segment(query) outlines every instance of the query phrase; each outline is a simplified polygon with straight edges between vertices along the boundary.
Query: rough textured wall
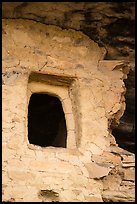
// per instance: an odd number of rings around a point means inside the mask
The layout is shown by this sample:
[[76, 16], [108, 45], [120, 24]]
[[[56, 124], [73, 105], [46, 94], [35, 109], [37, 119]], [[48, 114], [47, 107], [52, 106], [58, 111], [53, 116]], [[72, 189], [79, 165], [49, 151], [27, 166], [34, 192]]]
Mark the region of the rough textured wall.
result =
[[132, 70], [128, 76], [126, 83], [126, 101], [127, 107], [124, 116], [121, 118], [119, 127], [113, 131], [118, 143], [122, 147], [130, 151], [134, 152], [134, 139], [135, 113], [134, 109], [135, 103], [135, 71], [134, 60], [135, 28], [135, 2], [32, 2], [13, 2], [15, 3], [8, 2], [4, 2], [2, 6], [2, 18], [27, 19], [31, 19], [35, 21], [50, 25], [56, 25], [62, 28], [69, 29], [80, 30], [101, 46], [105, 47], [107, 52], [106, 51], [105, 59], [118, 60], [125, 60], [130, 62], [130, 66]]
[[[47, 26], [28, 20], [3, 20], [3, 36], [2, 43], [3, 53], [2, 57], [3, 63], [3, 108], [2, 112], [3, 128], [3, 159], [3, 201], [11, 200], [12, 201], [92, 201], [134, 201], [134, 155], [117, 147], [114, 139], [109, 130], [111, 120], [117, 120], [123, 114], [124, 108], [124, 99], [123, 94], [125, 90], [123, 80], [126, 76], [129, 70], [129, 66], [120, 61], [109, 61], [103, 60], [105, 54], [105, 50], [99, 47], [96, 43], [80, 32], [72, 30], [66, 30], [53, 26]], [[75, 82], [69, 88], [69, 96], [73, 105], [73, 113], [75, 120], [81, 128], [79, 131], [80, 140], [76, 148], [43, 148], [28, 144], [27, 137], [27, 124], [28, 92], [28, 82], [29, 77], [32, 72], [44, 74], [53, 74], [62, 77], [74, 78]], [[36, 86], [44, 86], [44, 80]], [[108, 101], [110, 97], [108, 98], [111, 94], [111, 101]], [[113, 188], [111, 186], [113, 179]], [[78, 105], [78, 109], [74, 110]], [[80, 119], [78, 122], [77, 117]]]
[[135, 2], [70, 2], [43, 2], [45, 3], [39, 2], [18, 2], [10, 3], [5, 2], [3, 5], [3, 18], [14, 18], [31, 19], [45, 24], [52, 25], [56, 25], [68, 29], [70, 28], [81, 31], [87, 35], [101, 46], [105, 47], [107, 51], [106, 59], [121, 59], [125, 58], [130, 60], [133, 59], [134, 61], [134, 51], [135, 33], [134, 35], [135, 25], [134, 23], [135, 19]]

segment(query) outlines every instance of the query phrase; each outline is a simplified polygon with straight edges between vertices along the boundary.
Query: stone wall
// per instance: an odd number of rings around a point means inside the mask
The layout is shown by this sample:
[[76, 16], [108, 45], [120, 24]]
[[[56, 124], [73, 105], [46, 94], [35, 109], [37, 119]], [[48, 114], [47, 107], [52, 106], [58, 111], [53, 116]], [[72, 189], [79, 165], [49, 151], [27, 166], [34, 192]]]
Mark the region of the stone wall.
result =
[[[2, 163], [3, 171], [3, 201], [50, 201], [89, 201], [93, 202], [114, 201], [134, 201], [134, 155], [117, 147], [115, 140], [111, 133], [111, 123], [117, 123], [124, 112], [125, 108], [124, 95], [125, 89], [123, 81], [129, 71], [129, 64], [125, 65], [122, 61], [110, 61], [104, 60], [105, 53], [105, 49], [100, 47], [88, 37], [79, 31], [69, 30], [64, 30], [55, 26], [49, 26], [29, 20], [8, 20], [3, 20], [2, 27], [3, 38], [2, 39], [2, 81], [3, 85], [2, 92], [3, 107], [2, 105], [3, 139], [2, 149], [3, 153]], [[29, 144], [27, 132], [27, 118], [29, 98], [31, 93], [49, 89], [59, 97], [63, 106], [65, 115], [71, 112], [71, 116], [74, 120], [66, 118], [67, 127], [70, 120], [74, 122], [70, 126], [69, 138], [74, 138], [76, 142], [76, 146], [71, 145], [71, 141], [66, 148], [42, 147]], [[52, 74], [56, 79], [53, 86]], [[35, 77], [31, 81], [30, 78], [34, 73]], [[72, 110], [66, 110], [65, 107], [69, 107]], [[112, 193], [112, 178], [114, 183]], [[40, 73], [43, 78], [38, 78]], [[63, 89], [67, 90], [64, 92], [60, 91]], [[62, 102], [67, 99], [65, 103]], [[62, 94], [67, 93], [67, 95]]]

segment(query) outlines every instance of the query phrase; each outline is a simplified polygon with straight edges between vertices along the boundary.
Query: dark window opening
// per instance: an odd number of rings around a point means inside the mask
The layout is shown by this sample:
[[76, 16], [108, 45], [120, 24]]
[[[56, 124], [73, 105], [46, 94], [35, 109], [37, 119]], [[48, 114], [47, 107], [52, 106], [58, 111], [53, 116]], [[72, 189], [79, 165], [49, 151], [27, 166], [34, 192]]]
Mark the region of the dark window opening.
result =
[[67, 133], [65, 117], [63, 110], [62, 105], [59, 99], [56, 97], [51, 96], [47, 94], [43, 94], [35, 93], [31, 95], [29, 104], [28, 109], [28, 139], [30, 144], [38, 145], [44, 147], [50, 146], [59, 147], [66, 147], [66, 143]]
[[125, 97], [126, 101], [126, 109], [122, 117], [121, 117], [119, 125], [114, 129], [113, 129], [112, 133], [115, 137], [117, 144], [122, 148], [133, 153], [135, 153], [135, 75], [134, 71], [130, 70], [128, 77], [125, 81], [124, 79], [125, 85], [127, 90], [126, 91]]

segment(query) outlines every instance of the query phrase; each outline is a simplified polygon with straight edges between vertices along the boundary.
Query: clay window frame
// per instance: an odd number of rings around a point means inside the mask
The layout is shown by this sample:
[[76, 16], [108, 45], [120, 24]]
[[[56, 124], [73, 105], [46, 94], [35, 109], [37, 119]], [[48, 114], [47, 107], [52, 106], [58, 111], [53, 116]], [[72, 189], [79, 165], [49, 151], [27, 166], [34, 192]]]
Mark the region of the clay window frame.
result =
[[[75, 79], [71, 77], [64, 76], [60, 76], [49, 74], [42, 74], [38, 73], [34, 72], [36, 73], [31, 73], [29, 77], [27, 90], [28, 100], [27, 105], [29, 105], [30, 97], [31, 99], [32, 94], [37, 93], [47, 94], [58, 98], [60, 101], [61, 102], [65, 117], [67, 133], [66, 148], [68, 148], [72, 149], [76, 148], [76, 132], [74, 116], [75, 115], [73, 111], [72, 105], [72, 101], [70, 97], [70, 90], [72, 90], [72, 86]], [[30, 144], [28, 138], [28, 116], [27, 119], [27, 124], [26, 128], [27, 134], [26, 138], [28, 147], [32, 149], [38, 149], [38, 146], [36, 145]], [[52, 148], [58, 148], [53, 146], [52, 146]], [[28, 109], [27, 111], [27, 117], [28, 115]], [[40, 147], [43, 148], [48, 148], [46, 147]]]

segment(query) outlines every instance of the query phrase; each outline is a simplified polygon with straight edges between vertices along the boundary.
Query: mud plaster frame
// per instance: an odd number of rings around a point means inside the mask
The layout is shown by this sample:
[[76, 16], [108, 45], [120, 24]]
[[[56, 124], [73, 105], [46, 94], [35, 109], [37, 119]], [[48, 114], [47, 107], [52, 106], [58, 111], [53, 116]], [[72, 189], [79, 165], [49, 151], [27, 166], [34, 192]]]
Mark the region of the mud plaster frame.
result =
[[[58, 76], [58, 78], [62, 79], [61, 84], [55, 81], [54, 77], [57, 77], [53, 75], [43, 74], [41, 74], [42, 78], [45, 78], [45, 81], [41, 80], [38, 81], [34, 79], [30, 80], [30, 78], [29, 76], [27, 91], [27, 107], [29, 104], [30, 98], [33, 93], [41, 93], [46, 94], [59, 98], [60, 102], [61, 102], [62, 106], [65, 116], [67, 132], [67, 135], [66, 148], [68, 148], [72, 149], [77, 147], [77, 140], [76, 142], [77, 136], [76, 125], [75, 121], [74, 116], [75, 115], [72, 107], [72, 100], [70, 96], [70, 93], [73, 88], [72, 89], [73, 85], [74, 79], [68, 78], [69, 82], [67, 80], [67, 83], [63, 82], [63, 78], [62, 76]], [[27, 108], [26, 125], [26, 136], [25, 140], [27, 141], [28, 147], [35, 148], [33, 149], [38, 149], [38, 146], [36, 145], [30, 144], [28, 138], [28, 110]], [[50, 83], [49, 80], [46, 81], [47, 78], [50, 77]], [[34, 74], [34, 75], [39, 76], [39, 74], [35, 73]], [[41, 148], [45, 148], [47, 147], [43, 147]], [[73, 95], [72, 93], [71, 96]]]

